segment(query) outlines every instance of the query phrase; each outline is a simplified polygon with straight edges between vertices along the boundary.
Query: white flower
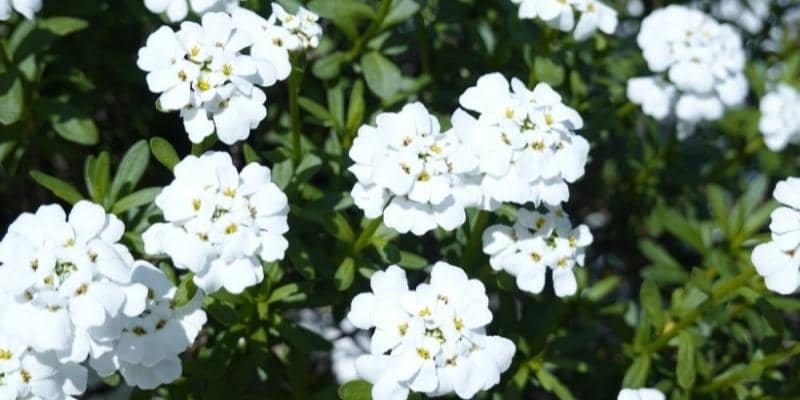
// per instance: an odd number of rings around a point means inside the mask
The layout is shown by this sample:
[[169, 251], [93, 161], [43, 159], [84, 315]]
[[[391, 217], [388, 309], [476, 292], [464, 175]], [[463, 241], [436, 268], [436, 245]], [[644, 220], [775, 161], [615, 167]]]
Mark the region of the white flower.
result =
[[113, 350], [98, 359], [91, 359], [91, 365], [102, 377], [109, 376], [118, 369], [128, 384], [144, 389], [153, 389], [163, 384], [169, 383], [180, 377], [182, 368], [179, 355], [192, 345], [206, 321], [206, 314], [201, 309], [203, 297], [199, 291], [188, 304], [176, 308], [173, 301], [177, 289], [166, 277], [163, 272], [146, 262], [140, 261], [134, 265], [132, 281], [145, 287], [147, 291], [147, 305], [140, 315], [124, 318], [121, 322], [123, 327], [123, 335], [114, 343]]
[[643, 388], [639, 389], [622, 389], [618, 395], [617, 400], [666, 400], [665, 395], [657, 389], [647, 388]]
[[59, 205], [48, 205], [40, 207], [35, 214], [23, 213], [12, 223], [0, 244], [0, 291], [14, 297], [5, 307], [0, 324], [5, 332], [38, 352], [56, 351], [61, 359], [80, 363], [90, 354], [95, 358], [107, 350], [109, 342], [119, 337], [120, 329], [114, 322], [121, 315], [137, 315], [144, 307], [144, 288], [131, 283], [131, 266], [133, 259], [127, 249], [118, 242], [124, 231], [123, 223], [113, 215], [106, 214], [101, 206], [86, 201], [80, 201], [74, 205], [68, 217]]
[[355, 361], [358, 357], [368, 353], [370, 348], [370, 336], [366, 331], [357, 330], [349, 320], [345, 319], [336, 325], [330, 309], [302, 309], [299, 314], [299, 323], [304, 327], [320, 335], [332, 343], [333, 347], [330, 353], [330, 358], [332, 366], [332, 371], [337, 381], [342, 384], [359, 378], [355, 367]]
[[459, 100], [462, 107], [479, 114], [477, 119], [460, 109], [453, 114], [452, 121], [453, 129], [472, 155], [477, 159], [477, 169], [471, 173], [479, 181], [484, 200], [477, 205], [490, 209], [503, 202], [557, 205], [567, 200], [569, 196], [568, 184], [583, 176], [590, 144], [573, 131], [582, 128], [584, 122], [576, 111], [562, 103], [561, 98], [549, 85], [540, 82], [531, 92], [520, 80], [512, 79], [510, 91], [508, 81], [500, 73], [491, 73], [478, 79], [477, 85], [466, 90]]
[[773, 193], [774, 198], [783, 205], [772, 212], [770, 228], [772, 240], [756, 246], [752, 252], [751, 259], [758, 273], [765, 278], [765, 283], [768, 289], [781, 294], [790, 294], [796, 291], [800, 284], [800, 240], [800, 178], [791, 177], [778, 183]]
[[145, 7], [152, 12], [158, 14], [165, 13], [170, 22], [178, 22], [184, 20], [187, 16], [190, 9], [196, 14], [201, 16], [207, 12], [214, 11], [226, 11], [230, 12], [239, 8], [239, 4], [241, 0], [144, 0]]
[[797, 143], [800, 139], [800, 91], [785, 84], [779, 84], [776, 88], [765, 95], [761, 100], [760, 105], [761, 117], [759, 123], [759, 128], [764, 137], [765, 142], [772, 151], [780, 151], [789, 143]]
[[87, 379], [87, 369], [74, 362], [60, 363], [53, 353], [37, 354], [27, 349], [24, 345], [0, 334], [0, 399], [6, 400], [25, 399], [58, 400], [74, 399], [85, 391]]
[[763, 28], [764, 24], [770, 15], [770, 1], [760, 0], [721, 0], [714, 3], [712, 9], [712, 14], [719, 19], [732, 22], [751, 34], [758, 34]]
[[487, 390], [499, 382], [501, 374], [509, 367], [515, 351], [515, 345], [506, 338], [485, 335], [485, 329], [493, 318], [483, 284], [477, 280], [470, 280], [461, 268], [440, 262], [432, 266], [430, 283], [419, 284], [414, 291], [408, 289], [405, 273], [402, 269], [394, 265], [375, 273], [371, 279], [372, 292], [360, 294], [353, 300], [348, 318], [355, 326], [364, 329], [373, 329], [370, 354], [359, 357], [355, 364], [358, 375], [373, 384], [372, 397], [377, 400], [394, 399], [406, 399], [410, 391], [421, 392], [431, 396], [439, 396], [453, 393], [466, 400], [482, 390]]
[[[258, 39], [248, 30], [242, 28], [238, 20], [223, 12], [210, 12], [202, 16], [202, 25], [194, 22], [183, 22], [179, 31], [175, 32], [169, 27], [161, 27], [148, 38], [146, 46], [139, 50], [137, 65], [147, 73], [148, 88], [155, 93], [160, 93], [158, 104], [162, 111], [179, 111], [190, 140], [194, 143], [199, 143], [214, 132], [224, 144], [232, 144], [246, 139], [266, 116], [266, 95], [259, 87], [267, 87], [276, 83], [277, 66], [285, 67], [288, 63], [288, 54], [249, 55], [244, 52]], [[234, 15], [248, 11], [236, 9]]]
[[503, 270], [516, 277], [517, 286], [523, 291], [540, 294], [544, 288], [547, 270], [551, 269], [554, 289], [557, 296], [562, 297], [572, 295], [577, 291], [577, 281], [572, 270], [576, 265], [583, 266], [585, 257], [585, 248], [592, 243], [593, 237], [587, 226], [581, 225], [573, 229], [567, 215], [561, 209], [555, 208], [544, 214], [519, 208], [517, 220], [513, 226], [499, 225], [490, 226], [483, 234], [484, 252], [490, 256], [490, 265], [496, 270]]
[[[519, 5], [518, 18], [526, 19], [540, 18], [550, 25], [562, 31], [569, 31], [575, 28], [574, 35], [576, 40], [584, 40], [591, 36], [597, 29], [607, 34], [613, 34], [616, 29], [618, 22], [617, 11], [597, 0], [512, 0], [512, 2]], [[575, 22], [575, 12], [581, 14], [576, 26]]]
[[632, 102], [643, 105], [646, 113], [660, 119], [674, 113], [681, 122], [690, 125], [721, 118], [726, 108], [737, 106], [743, 102], [747, 94], [748, 86], [744, 73], [745, 56], [739, 34], [729, 25], [721, 24], [701, 11], [678, 5], [671, 5], [665, 8], [656, 10], [643, 20], [637, 40], [649, 67], [656, 75], [651, 78], [635, 78], [628, 84], [628, 95]]
[[272, 7], [273, 13], [270, 18], [275, 24], [291, 32], [295, 37], [299, 47], [290, 48], [290, 50], [294, 50], [316, 48], [319, 44], [319, 40], [322, 34], [322, 29], [318, 22], [320, 16], [300, 6], [297, 15], [290, 14], [281, 6], [277, 3], [272, 3]]
[[152, 225], [143, 235], [145, 250], [150, 254], [167, 254], [177, 268], [190, 270], [195, 273], [194, 282], [207, 293], [212, 293], [223, 287], [232, 293], [240, 293], [246, 288], [260, 283], [265, 275], [260, 261], [269, 262], [282, 259], [288, 243], [282, 235], [288, 231], [287, 219], [288, 205], [286, 196], [271, 180], [270, 169], [253, 162], [238, 172], [227, 152], [209, 152], [199, 157], [188, 156], [174, 167], [175, 180], [158, 195], [154, 203], [161, 209], [166, 222]]
[[350, 158], [356, 163], [349, 168], [358, 180], [351, 193], [356, 205], [363, 210], [368, 218], [376, 218], [382, 214], [385, 225], [403, 233], [411, 232], [416, 235], [422, 235], [438, 226], [446, 230], [452, 230], [464, 223], [466, 216], [463, 205], [457, 199], [453, 188], [458, 182], [458, 175], [474, 169], [475, 160], [465, 155], [455, 133], [451, 131], [441, 132], [438, 120], [420, 103], [407, 104], [399, 113], [381, 113], [376, 118], [376, 127], [365, 125], [360, 128], [349, 153]]
[[42, 0], [0, 0], [0, 21], [4, 21], [9, 19], [13, 11], [15, 10], [29, 20], [35, 18], [35, 13], [41, 10], [42, 6]]

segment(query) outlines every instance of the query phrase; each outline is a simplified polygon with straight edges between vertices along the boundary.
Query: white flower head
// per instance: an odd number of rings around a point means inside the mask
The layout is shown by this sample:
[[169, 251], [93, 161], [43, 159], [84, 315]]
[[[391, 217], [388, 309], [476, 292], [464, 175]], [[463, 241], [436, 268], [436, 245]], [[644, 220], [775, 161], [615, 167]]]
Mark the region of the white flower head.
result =
[[58, 400], [66, 400], [80, 395], [85, 391], [87, 380], [87, 369], [74, 362], [61, 363], [52, 352], [41, 354], [35, 353], [19, 342], [0, 334], [0, 399], [6, 400], [25, 399]]
[[287, 219], [288, 205], [286, 195], [272, 182], [270, 169], [253, 162], [238, 172], [227, 152], [209, 152], [199, 157], [189, 155], [174, 167], [175, 179], [156, 198], [155, 203], [161, 210], [166, 222], [152, 225], [143, 235], [146, 252], [150, 254], [167, 254], [176, 267], [194, 272], [194, 282], [207, 293], [212, 293], [223, 287], [231, 293], [240, 293], [246, 288], [260, 283], [264, 276], [262, 261], [269, 262], [282, 259], [289, 244], [283, 235], [288, 231]]
[[240, 7], [239, 4], [242, 0], [144, 0], [145, 7], [152, 12], [158, 14], [165, 14], [168, 20], [173, 23], [183, 21], [187, 16], [190, 10], [195, 14], [201, 16], [207, 12], [220, 11], [224, 11], [231, 12]]
[[643, 106], [645, 113], [659, 119], [674, 115], [684, 124], [693, 125], [703, 121], [712, 121], [721, 118], [726, 108], [738, 106], [745, 100], [749, 86], [744, 75], [745, 56], [739, 33], [730, 25], [722, 24], [698, 10], [678, 5], [671, 5], [653, 12], [643, 20], [637, 41], [650, 70], [658, 75], [630, 79], [628, 83], [628, 96], [631, 101]]
[[260, 88], [273, 85], [277, 80], [277, 66], [288, 65], [288, 54], [251, 55], [246, 53], [256, 38], [225, 12], [211, 12], [203, 15], [201, 23], [183, 22], [177, 32], [166, 26], [161, 27], [148, 38], [146, 46], [139, 50], [137, 65], [147, 73], [148, 88], [154, 93], [159, 93], [158, 106], [164, 112], [179, 111], [190, 140], [194, 143], [199, 143], [214, 132], [223, 143], [230, 144], [247, 139], [251, 130], [256, 128], [266, 116], [266, 96]]
[[[568, 32], [574, 29], [574, 36], [576, 40], [585, 40], [598, 30], [606, 34], [614, 34], [618, 23], [617, 11], [598, 0], [510, 0], [519, 6], [518, 17], [522, 19], [532, 19], [537, 18], [541, 19], [554, 28]], [[575, 23], [576, 13], [580, 14], [577, 24]]]
[[641, 388], [639, 389], [622, 389], [618, 395], [617, 400], [666, 400], [665, 396], [662, 392], [657, 389], [649, 388]]
[[782, 205], [772, 212], [770, 227], [772, 240], [756, 246], [752, 252], [751, 259], [757, 271], [765, 280], [765, 284], [769, 290], [785, 295], [795, 292], [800, 285], [800, 178], [791, 177], [778, 183], [773, 193], [774, 198]]
[[187, 305], [175, 306], [174, 299], [177, 289], [166, 277], [163, 272], [146, 262], [138, 261], [134, 267], [132, 281], [145, 287], [147, 291], [146, 307], [139, 315], [125, 318], [121, 321], [124, 328], [121, 337], [114, 343], [113, 350], [96, 359], [91, 360], [92, 367], [102, 376], [108, 376], [118, 370], [129, 385], [145, 389], [154, 389], [160, 385], [172, 382], [181, 375], [181, 362], [178, 356], [193, 344], [206, 321], [206, 315], [202, 308], [203, 294], [199, 291]]
[[5, 333], [40, 353], [54, 351], [64, 361], [83, 362], [89, 354], [96, 358], [108, 349], [108, 343], [118, 338], [122, 331], [115, 321], [123, 315], [134, 315], [142, 311], [145, 294], [143, 288], [131, 283], [131, 267], [133, 259], [126, 247], [118, 243], [124, 232], [124, 224], [113, 215], [106, 214], [101, 206], [85, 201], [80, 201], [74, 205], [68, 216], [59, 205], [42, 205], [35, 214], [23, 213], [12, 223], [0, 244], [0, 293], [6, 292], [11, 298], [5, 306], [0, 325]]
[[477, 167], [473, 174], [479, 185], [483, 198], [477, 205], [486, 209], [492, 209], [504, 202], [523, 204], [530, 202], [556, 206], [569, 199], [568, 184], [583, 176], [589, 149], [589, 143], [574, 131], [583, 127], [583, 120], [577, 112], [563, 103], [560, 96], [547, 84], [539, 83], [531, 91], [520, 81], [515, 78], [510, 83], [501, 73], [490, 73], [479, 78], [476, 86], [469, 88], [461, 96], [459, 100], [462, 107], [478, 114], [478, 119], [459, 108], [452, 116], [453, 128], [470, 153], [477, 159]]
[[737, 25], [750, 34], [758, 34], [763, 28], [764, 24], [770, 16], [770, 5], [771, 1], [757, 0], [719, 0], [712, 5], [711, 13], [718, 19], [731, 22]]
[[464, 207], [457, 199], [454, 187], [458, 185], [459, 175], [473, 170], [475, 162], [463, 152], [457, 136], [453, 131], [441, 132], [438, 120], [420, 103], [412, 103], [404, 106], [399, 113], [380, 113], [376, 118], [376, 126], [364, 125], [360, 129], [348, 154], [355, 164], [349, 168], [358, 180], [352, 191], [352, 196], [357, 207], [361, 208], [369, 219], [383, 215], [385, 225], [403, 233], [411, 232], [419, 236], [438, 227], [448, 230], [452, 230], [464, 223], [466, 218]]
[[13, 11], [15, 11], [22, 15], [27, 19], [30, 20], [34, 18], [36, 13], [42, 9], [42, 0], [0, 0], [0, 21], [8, 20], [11, 16]]
[[789, 143], [795, 143], [800, 142], [800, 91], [786, 84], [779, 84], [776, 88], [767, 93], [760, 101], [761, 117], [759, 123], [759, 128], [764, 137], [767, 147], [774, 151], [780, 151]]
[[405, 399], [411, 391], [424, 393], [430, 396], [439, 396], [454, 393], [463, 399], [472, 398], [477, 392], [488, 389], [499, 383], [500, 376], [510, 365], [516, 348], [511, 341], [503, 337], [486, 335], [485, 330], [492, 319], [484, 286], [480, 281], [468, 278], [462, 269], [440, 261], [432, 267], [430, 283], [419, 284], [415, 290], [409, 290], [405, 273], [400, 267], [394, 265], [375, 273], [370, 280], [372, 292], [360, 294], [354, 298], [347, 318], [359, 329], [373, 329], [370, 354], [359, 357], [354, 364], [359, 376], [373, 384], [372, 397], [376, 400]]
[[574, 295], [577, 290], [577, 282], [572, 269], [576, 266], [584, 266], [585, 250], [593, 241], [593, 236], [586, 225], [581, 225], [573, 229], [567, 214], [559, 208], [554, 208], [542, 213], [521, 208], [518, 212], [517, 220], [513, 226], [501, 225], [490, 226], [483, 234], [483, 250], [490, 258], [490, 263], [494, 270], [503, 270], [516, 277], [517, 285], [521, 290], [532, 293], [541, 293], [545, 285], [547, 271], [551, 271], [553, 284], [556, 295], [560, 297]]

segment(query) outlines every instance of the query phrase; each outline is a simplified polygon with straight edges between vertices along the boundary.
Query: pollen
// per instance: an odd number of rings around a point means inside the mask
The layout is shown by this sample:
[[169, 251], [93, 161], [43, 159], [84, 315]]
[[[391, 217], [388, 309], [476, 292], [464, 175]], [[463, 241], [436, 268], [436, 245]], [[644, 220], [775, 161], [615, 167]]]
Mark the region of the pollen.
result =
[[47, 276], [43, 278], [43, 283], [48, 286], [50, 286], [54, 284], [53, 277], [50, 275]]
[[570, 235], [568, 238], [568, 242], [569, 246], [574, 248], [575, 247], [577, 246], [577, 240], [575, 236]]
[[89, 251], [88, 254], [88, 256], [91, 262], [93, 263], [97, 261], [98, 255], [98, 254], [92, 251]]
[[167, 323], [167, 321], [163, 319], [160, 319], [156, 325], [156, 330], [160, 330], [164, 328]]
[[398, 331], [401, 336], [405, 336], [407, 333], [409, 327], [408, 323], [403, 323], [399, 325], [398, 326]]
[[552, 115], [553, 114], [547, 113], [545, 115], [545, 121], [547, 125], [552, 125], [554, 122], [554, 120]]
[[224, 75], [229, 76], [233, 74], [233, 66], [229, 64], [224, 64], [222, 68], [222, 71]]
[[75, 291], [75, 295], [78, 296], [85, 295], [88, 290], [88, 285], [84, 283]]
[[449, 300], [448, 296], [439, 294], [441, 295], [437, 295], [437, 300], [439, 300], [446, 304], [448, 304]]
[[0, 348], [0, 360], [9, 360], [13, 357], [13, 353], [9, 350], [8, 349]]
[[184, 70], [180, 70], [177, 74], [179, 80], [183, 81], [184, 82], [188, 79], [188, 75]]
[[420, 347], [419, 346], [416, 350], [418, 356], [423, 359], [425, 360], [429, 360], [431, 358], [431, 354], [430, 353], [427, 349]]
[[457, 356], [453, 356], [453, 357], [448, 358], [445, 363], [448, 366], [456, 366], [457, 364]]
[[31, 379], [32, 381], [32, 376], [30, 372], [24, 369], [23, 368], [20, 372], [20, 375], [24, 383], [30, 383]]
[[426, 172], [424, 171], [417, 176], [417, 180], [421, 182], [426, 182], [430, 180], [430, 175]]
[[139, 336], [143, 336], [147, 334], [147, 331], [141, 326], [136, 325], [132, 330], [131, 330], [134, 335]]
[[198, 45], [194, 45], [190, 50], [190, 53], [191, 57], [195, 57], [199, 56], [201, 50]]
[[225, 233], [229, 235], [236, 233], [238, 229], [238, 227], [236, 224], [232, 223], [225, 228]]
[[210, 89], [211, 89], [211, 85], [209, 81], [204, 79], [199, 79], [197, 82], [197, 88], [201, 91], [206, 91]]
[[426, 306], [419, 311], [419, 316], [422, 317], [428, 317], [432, 315], [432, 313], [430, 309]]
[[560, 258], [557, 263], [557, 265], [559, 268], [563, 268], [567, 266], [567, 259], [565, 258]]
[[156, 299], [155, 298], [155, 294], [153, 290], [154, 289], [148, 288], [147, 293], [147, 299], [152, 300]]
[[435, 154], [440, 154], [443, 150], [439, 145], [435, 144], [430, 147], [431, 152]]
[[194, 211], [196, 212], [200, 210], [202, 203], [200, 199], [196, 198], [192, 200], [192, 206]]
[[411, 169], [411, 168], [408, 164], [404, 163], [400, 163], [400, 166], [404, 173], [409, 174]]
[[276, 37], [272, 39], [273, 44], [279, 47], [283, 47], [283, 41], [280, 37]]
[[413, 141], [412, 137], [409, 136], [405, 136], [402, 142], [403, 146], [409, 146]]
[[64, 244], [64, 247], [70, 247], [74, 246], [75, 242], [76, 241], [72, 238], [69, 239], [68, 238]]
[[39, 267], [39, 263], [38, 259], [35, 259], [31, 261], [30, 266], [33, 271], [37, 271]]
[[531, 144], [531, 148], [537, 151], [543, 151], [545, 147], [544, 142], [542, 141], [538, 141]]
[[455, 329], [460, 332], [464, 327], [464, 323], [462, 319], [458, 317], [455, 317], [453, 321]]
[[535, 262], [537, 262], [537, 263], [541, 261], [542, 257], [539, 253], [534, 252], [530, 254], [531, 259]]
[[535, 225], [535, 226], [537, 230], [542, 228], [545, 225], [546, 221], [543, 217], [539, 217], [536, 222]]
[[505, 111], [505, 117], [509, 119], [513, 118], [515, 114], [513, 109], [511, 108], [507, 108]]
[[501, 140], [504, 144], [508, 145], [511, 145], [511, 142], [506, 133], [501, 133]]

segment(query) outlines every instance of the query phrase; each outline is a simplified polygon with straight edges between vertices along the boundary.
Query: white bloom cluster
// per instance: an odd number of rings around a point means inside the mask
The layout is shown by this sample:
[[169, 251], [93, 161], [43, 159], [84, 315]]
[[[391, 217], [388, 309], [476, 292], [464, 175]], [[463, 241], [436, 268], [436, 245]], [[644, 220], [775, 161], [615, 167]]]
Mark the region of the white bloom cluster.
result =
[[[618, 22], [617, 12], [612, 8], [597, 0], [510, 0], [519, 6], [518, 16], [522, 19], [529, 19], [540, 18], [554, 28], [567, 32], [574, 29], [574, 36], [576, 40], [583, 40], [589, 37], [599, 29], [602, 33], [611, 34], [615, 32]], [[579, 20], [575, 24], [575, 16], [576, 12], [581, 14]]]
[[362, 293], [354, 298], [347, 318], [357, 327], [363, 329], [374, 329], [371, 342], [370, 354], [359, 357], [355, 364], [359, 376], [373, 384], [372, 397], [376, 400], [405, 400], [411, 391], [424, 393], [430, 396], [446, 395], [453, 392], [463, 399], [472, 398], [477, 392], [488, 389], [499, 383], [500, 375], [509, 367], [515, 351], [515, 345], [507, 338], [486, 335], [485, 328], [493, 320], [484, 286], [479, 280], [470, 280], [462, 269], [439, 261], [432, 267], [430, 283], [418, 285], [415, 290], [409, 290], [404, 269], [394, 265], [375, 273], [370, 280], [372, 293]]
[[399, 113], [381, 113], [376, 118], [376, 127], [365, 125], [360, 128], [349, 153], [355, 164], [348, 169], [356, 175], [358, 181], [352, 190], [352, 196], [356, 205], [363, 210], [368, 218], [375, 218], [383, 214], [385, 225], [403, 233], [412, 232], [416, 235], [421, 235], [437, 227], [451, 230], [463, 224], [466, 218], [464, 207], [456, 198], [454, 186], [458, 181], [458, 174], [475, 168], [471, 158], [462, 151], [457, 136], [451, 131], [441, 132], [438, 120], [420, 103], [407, 104]]
[[[62, 399], [82, 393], [86, 383], [86, 370], [76, 364], [89, 359], [92, 364], [115, 356], [120, 350], [119, 346], [133, 330], [126, 321], [137, 320], [151, 314], [148, 298], [157, 294], [147, 286], [148, 282], [137, 273], [136, 263], [126, 247], [118, 243], [124, 232], [124, 224], [113, 215], [106, 214], [101, 206], [81, 200], [74, 205], [68, 216], [59, 205], [44, 205], [34, 213], [23, 213], [12, 223], [0, 244], [0, 393], [17, 393], [1, 399], [29, 398]], [[175, 374], [128, 380], [131, 385], [152, 387], [175, 380]], [[186, 342], [171, 349], [173, 353], [161, 356], [176, 355], [185, 350], [197, 335], [183, 335]], [[162, 354], [167, 348], [160, 343], [152, 347]], [[144, 365], [149, 369], [155, 365]]]
[[787, 144], [800, 142], [800, 91], [786, 84], [780, 84], [761, 99], [760, 104], [761, 117], [759, 123], [759, 128], [764, 137], [767, 147], [774, 151], [781, 151]]
[[58, 400], [73, 399], [85, 390], [87, 379], [87, 370], [74, 362], [60, 363], [52, 353], [38, 354], [28, 350], [26, 346], [20, 342], [0, 334], [0, 399], [4, 400], [25, 399]]
[[[259, 88], [272, 86], [278, 80], [286, 79], [291, 71], [289, 52], [317, 44], [321, 31], [315, 15], [304, 9], [296, 16], [286, 13], [279, 5], [273, 5], [273, 13], [268, 21], [247, 10], [238, 7], [232, 15], [222, 12], [204, 13], [201, 24], [184, 21], [177, 33], [165, 25], [148, 37], [146, 46], [139, 50], [137, 65], [147, 73], [148, 88], [154, 93], [160, 93], [158, 104], [162, 111], [179, 111], [190, 139], [194, 143], [199, 143], [214, 132], [223, 143], [230, 144], [246, 139], [266, 116], [266, 94]], [[292, 19], [291, 25], [282, 21]]]
[[538, 206], [541, 202], [554, 207], [569, 199], [568, 184], [583, 176], [589, 150], [588, 141], [573, 132], [583, 126], [582, 118], [575, 110], [563, 104], [560, 96], [546, 83], [538, 83], [532, 91], [517, 79], [512, 79], [511, 84], [501, 73], [490, 73], [479, 78], [476, 86], [469, 88], [460, 97], [459, 101], [462, 107], [479, 114], [477, 119], [460, 108], [452, 116], [453, 128], [470, 153], [477, 158], [476, 178], [484, 199], [481, 204], [483, 208], [491, 209], [503, 202], [521, 204], [532, 202]]
[[166, 222], [153, 224], [143, 235], [145, 251], [150, 254], [167, 254], [176, 267], [193, 271], [195, 284], [207, 293], [212, 293], [223, 287], [230, 292], [237, 294], [263, 280], [264, 273], [261, 261], [269, 262], [282, 259], [289, 244], [282, 235], [288, 231], [287, 216], [289, 208], [286, 195], [271, 180], [271, 172], [267, 167], [252, 163], [238, 172], [229, 154], [222, 152], [209, 152], [199, 157], [189, 155], [174, 167], [175, 179], [156, 197], [155, 202], [162, 212]]
[[573, 229], [567, 214], [559, 208], [554, 208], [543, 214], [536, 211], [529, 211], [521, 207], [518, 211], [517, 220], [513, 226], [501, 225], [490, 226], [483, 234], [483, 251], [490, 256], [490, 264], [494, 270], [503, 270], [516, 277], [517, 286], [522, 290], [536, 294], [541, 293], [544, 287], [548, 268], [552, 271], [552, 278], [555, 294], [560, 297], [572, 295], [577, 291], [577, 282], [573, 270], [576, 265], [584, 266], [585, 248], [593, 242], [593, 236], [586, 225], [581, 225]]
[[622, 389], [618, 395], [617, 400], [666, 400], [665, 396], [662, 392], [657, 389], [649, 388], [642, 388], [640, 389]]
[[159, 269], [146, 262], [139, 261], [134, 264], [132, 277], [135, 282], [144, 286], [147, 291], [146, 305], [144, 310], [139, 316], [122, 318], [123, 334], [115, 341], [113, 350], [96, 359], [89, 360], [91, 365], [102, 377], [109, 376], [118, 370], [129, 385], [134, 385], [144, 389], [153, 389], [160, 385], [172, 382], [181, 376], [182, 366], [178, 355], [191, 346], [208, 318], [201, 309], [203, 297], [199, 291], [188, 304], [178, 307], [174, 302], [176, 288]]
[[745, 57], [739, 33], [730, 25], [721, 24], [701, 11], [677, 5], [671, 5], [655, 11], [643, 20], [637, 42], [651, 71], [660, 75], [633, 78], [628, 81], [627, 95], [631, 101], [642, 106], [645, 113], [657, 119], [664, 119], [673, 114], [688, 127], [687, 132], [697, 123], [721, 118], [726, 107], [736, 106], [743, 102], [749, 89], [744, 73]]
[[152, 12], [158, 14], [164, 13], [170, 22], [178, 22], [184, 20], [187, 16], [190, 10], [196, 14], [201, 16], [207, 12], [220, 11], [225, 11], [230, 12], [239, 7], [240, 0], [144, 0], [145, 7]]
[[751, 34], [757, 34], [763, 29], [764, 25], [770, 14], [770, 7], [773, 2], [772, 0], [721, 0], [713, 2], [711, 10], [713, 16], [721, 20], [732, 22], [746, 31]]
[[42, 0], [0, 0], [0, 21], [4, 21], [9, 19], [14, 11], [19, 13], [29, 20], [34, 18], [36, 13], [42, 9]]
[[355, 367], [355, 359], [369, 352], [370, 344], [370, 335], [365, 331], [356, 329], [349, 320], [345, 319], [336, 325], [330, 310], [302, 309], [299, 315], [300, 325], [320, 335], [332, 343], [333, 348], [330, 353], [330, 357], [333, 373], [337, 381], [342, 384], [359, 378]]
[[792, 177], [778, 183], [773, 193], [774, 198], [783, 205], [772, 212], [770, 227], [772, 240], [756, 246], [751, 255], [751, 260], [759, 274], [765, 278], [765, 284], [768, 289], [781, 294], [790, 294], [796, 291], [800, 284], [800, 178]]

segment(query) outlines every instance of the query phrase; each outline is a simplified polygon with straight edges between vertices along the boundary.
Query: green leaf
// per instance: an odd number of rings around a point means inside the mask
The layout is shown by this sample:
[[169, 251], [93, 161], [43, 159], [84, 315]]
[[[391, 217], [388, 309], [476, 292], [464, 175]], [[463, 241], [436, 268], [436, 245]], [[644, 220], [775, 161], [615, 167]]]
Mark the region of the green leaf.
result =
[[0, 105], [0, 124], [5, 125], [10, 125], [16, 122], [21, 118], [24, 107], [24, 96], [22, 82], [20, 78], [16, 74], [10, 73], [5, 73], [0, 79]]
[[339, 398], [342, 400], [372, 400], [371, 391], [372, 385], [366, 381], [360, 380], [354, 380], [346, 383], [340, 386], [338, 392]]
[[39, 184], [47, 189], [57, 197], [71, 204], [73, 204], [83, 199], [83, 195], [72, 185], [60, 179], [37, 170], [32, 170], [30, 173], [31, 177]]
[[194, 273], [188, 273], [180, 277], [180, 282], [177, 287], [173, 301], [175, 307], [181, 307], [187, 304], [193, 300], [196, 294], [198, 289], [193, 281]]
[[374, 15], [374, 11], [372, 7], [358, 0], [338, 0], [334, 1], [326, 0], [314, 0], [308, 3], [308, 8], [326, 19], [371, 19]]
[[678, 340], [678, 355], [676, 367], [677, 380], [680, 386], [686, 389], [690, 389], [694, 385], [696, 374], [695, 354], [696, 350], [693, 338], [689, 332], [684, 330], [679, 333]]
[[543, 388], [553, 393], [561, 400], [574, 400], [575, 398], [566, 386], [554, 375], [548, 371], [542, 368], [538, 368], [535, 372], [536, 377], [541, 383]]
[[553, 86], [559, 86], [564, 80], [565, 75], [563, 66], [557, 64], [553, 61], [551, 59], [537, 56], [534, 62], [534, 71], [538, 80], [549, 84]]
[[77, 18], [59, 16], [57, 17], [37, 19], [38, 27], [47, 31], [57, 36], [64, 36], [78, 31], [87, 28], [89, 24], [85, 21]]
[[171, 171], [177, 163], [181, 161], [174, 147], [166, 140], [160, 137], [154, 137], [150, 139], [150, 149], [154, 157], [163, 165]]
[[238, 319], [238, 315], [235, 308], [229, 303], [215, 299], [204, 307], [210, 316], [224, 326], [230, 326], [236, 323]]
[[298, 102], [299, 106], [309, 113], [322, 121], [327, 123], [328, 126], [335, 126], [334, 118], [325, 107], [318, 103], [308, 98], [304, 97], [298, 98]]
[[352, 284], [354, 279], [355, 269], [355, 262], [351, 257], [347, 257], [339, 266], [336, 271], [334, 277], [334, 281], [336, 288], [340, 291], [344, 291], [350, 288]]
[[381, 29], [385, 29], [390, 26], [407, 20], [417, 13], [420, 7], [414, 0], [394, 0], [389, 11], [384, 20], [381, 26]]
[[280, 334], [280, 336], [293, 346], [294, 350], [300, 351], [304, 353], [309, 353], [315, 351], [329, 351], [333, 345], [318, 334], [307, 329], [300, 325], [288, 320], [283, 320], [276, 328]]
[[275, 164], [274, 164], [272, 168], [272, 181], [283, 190], [286, 188], [291, 180], [294, 170], [291, 158]]
[[138, 184], [145, 172], [149, 164], [150, 156], [150, 150], [146, 140], [140, 140], [133, 145], [125, 154], [120, 162], [119, 166], [112, 182], [109, 196], [109, 200], [113, 202], [117, 200], [118, 196], [130, 193]]
[[291, 283], [274, 289], [267, 300], [268, 304], [284, 300], [293, 296], [299, 292], [299, 285], [295, 283]]
[[362, 123], [364, 119], [365, 110], [364, 95], [364, 85], [363, 81], [359, 79], [354, 84], [350, 96], [347, 111], [346, 128], [349, 133], [354, 133]]
[[640, 291], [640, 300], [644, 311], [653, 322], [653, 324], [657, 332], [662, 332], [665, 323], [665, 319], [661, 296], [657, 285], [649, 280], [645, 280], [642, 285]]
[[717, 225], [727, 234], [731, 234], [728, 230], [728, 221], [730, 209], [725, 191], [721, 187], [712, 184], [708, 186], [706, 193], [706, 197], [713, 216]]
[[62, 137], [67, 140], [84, 145], [95, 145], [98, 141], [98, 129], [93, 119], [77, 110], [65, 104], [56, 105], [52, 112], [50, 122], [54, 130]]
[[382, 98], [387, 98], [391, 97], [397, 93], [400, 87], [400, 83], [402, 76], [401, 72], [397, 66], [378, 52], [374, 51], [364, 55], [361, 59], [361, 64], [367, 85], [376, 95]]
[[84, 167], [84, 177], [87, 190], [91, 198], [95, 203], [102, 204], [108, 191], [110, 179], [110, 156], [108, 152], [103, 151], [96, 157], [87, 157]]
[[150, 187], [148, 188], [144, 188], [127, 195], [116, 201], [111, 208], [111, 212], [115, 214], [121, 214], [133, 208], [143, 206], [152, 203], [157, 195], [161, 192], [162, 188], [158, 187]]
[[341, 52], [334, 52], [319, 59], [313, 64], [311, 69], [313, 75], [322, 80], [326, 80], [336, 78], [340, 73], [342, 64], [348, 60], [345, 54]]
[[645, 386], [651, 362], [649, 354], [645, 353], [637, 356], [627, 370], [623, 379], [622, 386], [624, 388], [639, 388]]
[[243, 148], [243, 152], [246, 164], [255, 163], [261, 163], [261, 158], [249, 143], [244, 143]]

